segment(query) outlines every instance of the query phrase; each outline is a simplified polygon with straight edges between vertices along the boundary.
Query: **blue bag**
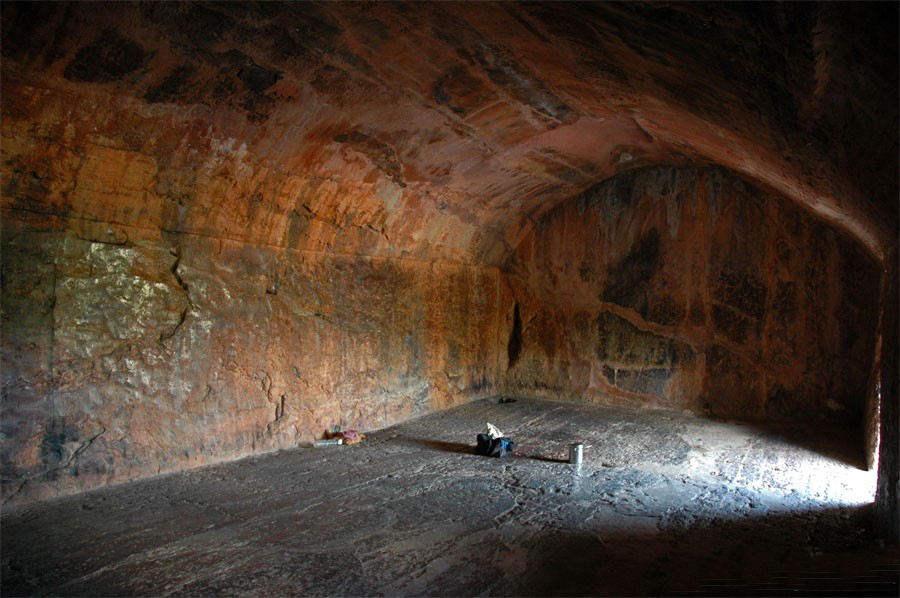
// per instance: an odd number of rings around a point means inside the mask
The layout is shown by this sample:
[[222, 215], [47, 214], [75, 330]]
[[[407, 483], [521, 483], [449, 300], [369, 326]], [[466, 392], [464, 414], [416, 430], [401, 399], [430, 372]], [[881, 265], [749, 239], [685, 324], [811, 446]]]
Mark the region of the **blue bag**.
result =
[[514, 442], [509, 437], [492, 438], [489, 434], [477, 434], [476, 453], [484, 456], [501, 458], [511, 454], [514, 448]]

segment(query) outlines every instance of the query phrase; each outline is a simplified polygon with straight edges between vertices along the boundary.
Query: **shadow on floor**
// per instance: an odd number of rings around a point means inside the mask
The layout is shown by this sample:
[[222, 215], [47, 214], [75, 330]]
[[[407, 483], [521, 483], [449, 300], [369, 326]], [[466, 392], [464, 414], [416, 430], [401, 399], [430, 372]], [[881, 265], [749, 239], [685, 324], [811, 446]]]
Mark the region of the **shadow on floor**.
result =
[[475, 445], [462, 443], [404, 436], [397, 439], [402, 442], [405, 442], [430, 449], [443, 452], [460, 453], [468, 453], [475, 454]]
[[[790, 513], [726, 521], [709, 519], [679, 528], [590, 532], [582, 529], [547, 531], [531, 538], [514, 550], [522, 560], [520, 577], [500, 592], [505, 595], [578, 596], [676, 595], [685, 596], [782, 596], [786, 595], [897, 596], [900, 584], [900, 551], [896, 546], [880, 547], [869, 538], [871, 507], [836, 509], [801, 515]], [[504, 558], [501, 550], [495, 561]]]
[[[475, 444], [468, 444], [421, 438], [407, 437], [400, 437], [399, 440], [434, 450], [453, 453], [471, 454], [475, 455]], [[547, 455], [550, 451], [543, 450], [532, 445], [518, 445], [513, 449], [513, 453], [503, 459], [528, 459], [546, 462], [557, 463], [568, 463], [567, 459]]]
[[[353, 554], [339, 549], [306, 551], [264, 535], [250, 542], [251, 554], [271, 555], [274, 546], [280, 556], [276, 563], [245, 559], [248, 544], [243, 542], [231, 552], [209, 554], [207, 564], [229, 564], [213, 576], [201, 576], [179, 593], [198, 595], [386, 595], [615, 596], [897, 596], [900, 550], [895, 546], [883, 548], [870, 541], [871, 506], [724, 519], [699, 519], [685, 525], [639, 525], [643, 517], [567, 528], [558, 523], [518, 535], [515, 540], [497, 530], [484, 536], [478, 544], [459, 543], [457, 538], [432, 537], [429, 541], [444, 542], [440, 558], [443, 567], [431, 573], [427, 562], [413, 568], [429, 576], [427, 588], [408, 584], [413, 580], [397, 556], [381, 560], [368, 573], [355, 565]], [[163, 558], [156, 552], [151, 560], [108, 568], [77, 582], [85, 571], [59, 549], [43, 554], [41, 563], [22, 562], [22, 555], [4, 553], [0, 591], [3, 596], [55, 595], [161, 595], [161, 579], [193, 579], [182, 555]], [[153, 569], [139, 584], [133, 575], [144, 567]], [[380, 543], [384, 539], [379, 530], [371, 539]]]
[[521, 455], [513, 453], [512, 458], [530, 459], [544, 462], [568, 464], [570, 462], [566, 459], [563, 459], [551, 457], [544, 456], [535, 454]]
[[530, 459], [544, 462], [569, 464], [566, 452], [568, 447], [562, 446], [549, 447], [543, 444], [525, 442], [517, 445], [512, 455], [512, 458]]

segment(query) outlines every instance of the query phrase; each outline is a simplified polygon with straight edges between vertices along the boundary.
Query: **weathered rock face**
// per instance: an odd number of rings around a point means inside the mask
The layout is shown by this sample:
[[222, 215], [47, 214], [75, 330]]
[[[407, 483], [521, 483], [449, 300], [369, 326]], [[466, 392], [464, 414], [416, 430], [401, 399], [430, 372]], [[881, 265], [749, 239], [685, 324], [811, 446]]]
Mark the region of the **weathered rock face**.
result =
[[775, 7], [742, 5], [491, 4], [419, 3], [260, 3], [199, 3], [9, 4], [3, 14], [4, 207], [297, 249], [501, 264], [544, 211], [613, 175], [641, 166], [699, 161], [717, 163], [781, 192], [862, 241], [875, 255], [896, 241], [896, 167], [884, 157], [896, 149], [896, 136], [885, 123], [896, 123], [897, 5], [875, 5], [865, 10], [839, 5], [796, 4]]
[[513, 256], [505, 281], [509, 345], [503, 382], [520, 393], [557, 397], [580, 396], [594, 401], [679, 408], [726, 417], [785, 420], [833, 417], [857, 426], [868, 398], [875, 348], [880, 271], [876, 262], [857, 244], [831, 230], [783, 198], [762, 192], [721, 170], [687, 168], [650, 168], [613, 178], [545, 215]]
[[368, 430], [494, 392], [498, 271], [459, 265], [304, 254], [199, 237], [145, 238], [112, 243], [93, 241], [34, 222], [33, 226], [5, 222], [3, 242], [3, 498], [35, 498], [306, 442], [338, 424]]
[[[832, 412], [851, 419], [861, 410], [860, 393], [873, 396], [871, 317], [879, 302], [870, 260], [897, 254], [897, 5], [584, 3], [180, 3], [6, 3], [2, 12], [2, 75], [3, 397], [3, 498], [21, 500], [291, 444], [336, 423], [372, 427], [498, 390], [688, 408], [724, 415], [789, 419]], [[659, 165], [717, 165], [749, 181], [743, 186], [718, 170], [646, 175]], [[623, 203], [587, 190], [613, 177], [606, 190], [633, 185]], [[591, 237], [578, 205], [604, 232]]]

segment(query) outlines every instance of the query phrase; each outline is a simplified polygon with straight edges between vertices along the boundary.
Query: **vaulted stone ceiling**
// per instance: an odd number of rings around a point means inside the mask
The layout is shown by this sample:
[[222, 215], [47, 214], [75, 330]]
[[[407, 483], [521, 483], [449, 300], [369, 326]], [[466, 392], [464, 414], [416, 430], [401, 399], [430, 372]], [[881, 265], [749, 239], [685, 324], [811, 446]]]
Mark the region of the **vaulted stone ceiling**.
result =
[[806, 4], [420, 3], [335, 4], [257, 3], [3, 4], [3, 144], [7, 162], [4, 207], [41, 214], [328, 252], [502, 264], [539, 217], [560, 202], [618, 173], [653, 164], [714, 163], [797, 201], [821, 219], [857, 237], [877, 257], [897, 240], [897, 5]]

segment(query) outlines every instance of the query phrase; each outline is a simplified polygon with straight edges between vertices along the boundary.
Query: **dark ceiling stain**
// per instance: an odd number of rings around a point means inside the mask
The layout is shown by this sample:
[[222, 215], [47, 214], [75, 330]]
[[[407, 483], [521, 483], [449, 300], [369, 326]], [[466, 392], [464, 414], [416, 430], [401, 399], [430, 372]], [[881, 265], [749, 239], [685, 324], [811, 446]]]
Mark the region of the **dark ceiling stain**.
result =
[[345, 144], [368, 157], [376, 167], [389, 177], [392, 181], [400, 187], [407, 187], [403, 179], [401, 165], [392, 147], [358, 131], [354, 131], [337, 135], [332, 139], [336, 142]]
[[150, 56], [140, 45], [126, 38], [111, 30], [105, 30], [95, 41], [81, 48], [73, 59], [64, 70], [64, 75], [68, 80], [98, 83], [106, 83], [119, 80], [143, 66]]

